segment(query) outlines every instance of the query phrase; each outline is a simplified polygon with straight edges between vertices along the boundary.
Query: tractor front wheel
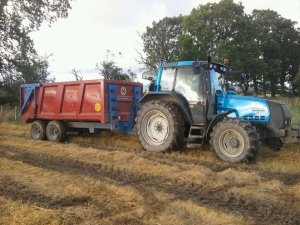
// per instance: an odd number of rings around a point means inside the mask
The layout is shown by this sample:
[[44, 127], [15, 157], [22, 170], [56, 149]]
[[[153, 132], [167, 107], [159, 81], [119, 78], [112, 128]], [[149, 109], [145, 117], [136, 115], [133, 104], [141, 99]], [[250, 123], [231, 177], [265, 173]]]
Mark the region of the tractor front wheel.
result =
[[180, 113], [177, 108], [172, 104], [168, 102], [160, 100], [155, 101], [150, 101], [145, 103], [139, 111], [136, 119], [136, 123], [135, 127], [137, 136], [143, 148], [149, 151], [157, 152], [168, 151], [172, 149], [177, 149], [183, 146], [184, 131], [185, 129], [184, 125], [184, 121]]
[[211, 147], [213, 151], [219, 159], [226, 161], [233, 162], [247, 162], [254, 161], [256, 158], [260, 149], [260, 143], [258, 140], [258, 135], [255, 130], [255, 128], [251, 126], [251, 124], [243, 120], [234, 118], [230, 118], [221, 121], [214, 127], [212, 132], [210, 141]]

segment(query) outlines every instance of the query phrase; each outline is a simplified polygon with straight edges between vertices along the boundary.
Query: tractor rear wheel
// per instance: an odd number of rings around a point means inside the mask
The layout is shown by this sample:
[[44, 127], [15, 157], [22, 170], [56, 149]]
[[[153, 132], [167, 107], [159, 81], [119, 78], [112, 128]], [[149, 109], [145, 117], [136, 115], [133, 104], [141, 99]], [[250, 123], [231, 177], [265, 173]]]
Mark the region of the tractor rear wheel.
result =
[[47, 139], [46, 134], [46, 126], [44, 122], [39, 120], [37, 120], [33, 122], [31, 126], [30, 132], [32, 139], [37, 140], [45, 140]]
[[48, 140], [55, 142], [61, 142], [65, 140], [66, 136], [66, 128], [64, 124], [60, 121], [53, 121], [49, 122], [46, 129], [46, 133]]
[[226, 161], [233, 162], [247, 162], [254, 161], [256, 158], [260, 149], [260, 143], [258, 139], [258, 135], [254, 127], [252, 127], [250, 123], [240, 119], [230, 118], [225, 120], [221, 121], [214, 127], [212, 132], [210, 141], [211, 147], [213, 151], [219, 159]]
[[184, 121], [181, 115], [176, 106], [166, 101], [158, 100], [146, 102], [138, 112], [138, 116], [136, 118], [136, 123], [135, 127], [137, 136], [143, 148], [149, 151], [157, 152], [168, 151], [173, 149], [177, 149], [183, 146], [184, 130], [185, 130]]

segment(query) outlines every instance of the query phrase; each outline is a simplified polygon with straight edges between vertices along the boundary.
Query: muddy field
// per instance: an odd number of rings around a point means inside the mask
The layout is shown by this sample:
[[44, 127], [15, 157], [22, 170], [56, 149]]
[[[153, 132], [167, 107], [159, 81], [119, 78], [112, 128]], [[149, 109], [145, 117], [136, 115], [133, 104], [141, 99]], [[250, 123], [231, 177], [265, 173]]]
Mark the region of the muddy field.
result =
[[234, 164], [218, 161], [210, 150], [209, 144], [201, 149], [186, 150], [162, 154], [143, 151], [134, 136], [125, 136], [107, 133], [99, 135], [83, 135], [69, 134], [68, 139], [65, 143], [52, 143], [48, 141], [34, 141], [29, 138], [29, 127], [11, 124], [0, 124], [0, 224], [300, 224], [300, 174], [299, 170], [300, 150], [298, 144], [288, 145], [279, 152], [273, 152], [267, 148], [263, 148], [256, 162], [251, 164]]

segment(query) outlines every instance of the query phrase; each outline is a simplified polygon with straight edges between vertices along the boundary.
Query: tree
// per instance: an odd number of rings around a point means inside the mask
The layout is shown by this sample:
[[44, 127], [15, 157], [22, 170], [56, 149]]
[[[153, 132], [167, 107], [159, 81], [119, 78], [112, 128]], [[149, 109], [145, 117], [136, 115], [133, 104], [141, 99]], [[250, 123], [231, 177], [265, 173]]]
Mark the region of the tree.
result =
[[72, 69], [71, 73], [75, 76], [76, 80], [77, 81], [81, 81], [83, 78], [83, 76], [80, 70], [76, 70], [75, 68], [73, 69]]
[[154, 21], [152, 23], [152, 27], [147, 26], [145, 32], [139, 35], [143, 43], [141, 45], [143, 48], [143, 53], [137, 52], [139, 56], [139, 60], [137, 60], [138, 63], [144, 65], [145, 69], [149, 70], [158, 68], [159, 64], [162, 62], [169, 62], [178, 59], [178, 40], [182, 32], [182, 28], [181, 23], [183, 18], [180, 14], [178, 17], [166, 17], [159, 21], [158, 22]]
[[[55, 0], [51, 1], [47, 0], [25, 0], [21, 1], [17, 0], [1, 0], [0, 5], [0, 79], [4, 84], [4, 88], [10, 91], [7, 93], [15, 93], [11, 88], [25, 82], [44, 82], [54, 80], [47, 77], [51, 74], [47, 70], [49, 65], [48, 62], [49, 56], [40, 57], [34, 49], [34, 41], [29, 37], [30, 32], [37, 31], [43, 21], [47, 21], [50, 25], [59, 18], [66, 18], [68, 14], [67, 10], [72, 9], [69, 2], [72, 0]], [[15, 97], [12, 95], [12, 101], [16, 101]]]
[[300, 92], [300, 68], [299, 66], [298, 72], [295, 78], [294, 77], [293, 86], [295, 89], [296, 91], [298, 88], [298, 95]]
[[273, 96], [274, 98], [279, 88], [281, 95], [284, 95], [285, 82], [293, 83], [293, 78], [295, 77], [299, 67], [300, 57], [300, 45], [299, 36], [293, 25], [297, 23], [288, 19], [282, 18], [277, 12], [270, 10], [253, 10], [253, 21], [257, 30], [257, 35], [256, 40], [259, 46], [261, 52], [260, 57], [267, 64], [267, 68], [264, 72], [264, 77], [269, 83], [272, 98]]
[[[105, 59], [101, 62], [100, 63], [96, 63], [96, 68], [99, 72], [100, 75], [105, 79], [123, 80], [126, 81], [134, 81], [137, 77], [136, 73], [132, 72], [131, 69], [128, 69], [127, 72], [123, 72], [123, 69], [117, 66], [117, 65], [112, 58], [115, 58], [115, 55], [109, 50], [107, 50]], [[119, 51], [119, 56], [122, 57], [121, 51], [120, 53]]]
[[200, 5], [192, 10], [190, 14], [184, 18], [183, 25], [184, 35], [180, 36], [179, 47], [179, 60], [206, 59], [210, 55], [216, 61], [221, 61], [223, 57], [218, 54], [218, 50], [220, 43], [231, 40], [233, 38], [238, 34], [239, 28], [241, 28], [240, 24], [244, 14], [242, 3], [235, 4], [232, 0], [222, 0], [218, 3], [208, 3], [205, 5]]
[[254, 84], [255, 93], [259, 92], [257, 84], [261, 77], [257, 77], [257, 72], [265, 65], [259, 58], [260, 53], [259, 48], [255, 40], [255, 28], [252, 23], [252, 17], [244, 13], [244, 7], [241, 2], [237, 4], [230, 0], [223, 0], [218, 3], [208, 3], [205, 5], [200, 5], [192, 10], [190, 14], [184, 18], [183, 23], [184, 34], [179, 41], [179, 59], [182, 60], [196, 60], [195, 59], [206, 60], [209, 55], [212, 56], [213, 60], [222, 63], [224, 58], [230, 59], [228, 65], [231, 70], [243, 70], [247, 75], [247, 85], [242, 85], [240, 74], [232, 75], [230, 77], [230, 81], [235, 84], [238, 83], [245, 95], [249, 88], [250, 84]]

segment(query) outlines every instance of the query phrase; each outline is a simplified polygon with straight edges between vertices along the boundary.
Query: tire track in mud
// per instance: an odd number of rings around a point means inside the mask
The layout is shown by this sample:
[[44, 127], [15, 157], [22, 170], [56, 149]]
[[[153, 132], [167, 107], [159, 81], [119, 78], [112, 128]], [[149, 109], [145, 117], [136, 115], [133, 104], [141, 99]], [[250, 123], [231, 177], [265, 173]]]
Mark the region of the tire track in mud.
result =
[[29, 187], [21, 183], [14, 181], [12, 177], [5, 175], [7, 176], [0, 176], [0, 195], [7, 197], [15, 201], [21, 198], [23, 202], [35, 203], [37, 206], [47, 208], [54, 209], [58, 209], [62, 207], [75, 206], [85, 205], [93, 199], [89, 196], [80, 196], [82, 197], [68, 196], [63, 198], [57, 199], [53, 199], [52, 197], [44, 195], [44, 194], [30, 189]]
[[[292, 174], [274, 171], [264, 170], [255, 166], [255, 163], [246, 164], [240, 163], [235, 164], [218, 161], [214, 162], [202, 161], [204, 160], [189, 158], [189, 159], [168, 152], [164, 153], [159, 153], [144, 151], [139, 151], [135, 149], [126, 148], [122, 147], [113, 147], [95, 144], [89, 144], [81, 143], [77, 141], [70, 141], [60, 144], [66, 144], [70, 143], [75, 144], [81, 147], [88, 148], [94, 148], [102, 151], [106, 151], [111, 152], [120, 151], [130, 153], [134, 152], [134, 154], [141, 157], [145, 159], [152, 160], [158, 162], [158, 163], [172, 166], [174, 162], [175, 163], [179, 163], [185, 165], [203, 166], [208, 168], [214, 172], [220, 172], [224, 171], [228, 169], [235, 169], [241, 171], [248, 172], [257, 172], [263, 181], [271, 181], [275, 179], [281, 182], [286, 185], [291, 185], [300, 184], [300, 173]], [[13, 136], [25, 139], [28, 138], [24, 135], [13, 135]], [[182, 154], [185, 155], [184, 151], [189, 151], [189, 149], [184, 149]], [[8, 135], [0, 133], [0, 136], [8, 136]], [[88, 137], [93, 137], [93, 135], [88, 135]]]
[[[175, 155], [171, 153], [160, 153], [144, 151], [137, 151], [133, 149], [117, 147], [118, 148], [114, 148], [107, 146], [102, 146], [90, 144], [84, 144], [76, 142], [72, 142], [82, 147], [91, 147], [99, 150], [103, 150], [111, 152], [117, 151], [130, 152], [134, 152], [138, 156], [142, 157], [142, 158], [155, 161], [159, 163], [169, 165], [171, 166], [175, 163], [173, 162], [188, 165], [202, 166], [206, 167], [210, 169], [214, 172], [220, 172], [224, 171], [228, 169], [232, 169], [241, 170], [245, 172], [257, 172], [260, 177], [265, 181], [270, 181], [275, 179], [281, 182], [286, 185], [291, 185], [300, 184], [300, 173], [294, 174], [285, 173], [281, 172], [276, 172], [264, 170], [255, 166], [255, 163], [246, 164], [240, 163], [232, 164], [234, 163], [226, 163], [218, 161], [214, 162], [203, 161], [199, 159], [186, 158]], [[189, 151], [188, 148], [184, 150]]]
[[[300, 184], [300, 173], [292, 174], [274, 171], [264, 170], [255, 166], [255, 163], [246, 164], [240, 163], [235, 164], [218, 161], [214, 162], [203, 161], [199, 159], [195, 159], [191, 158], [188, 159], [171, 153], [160, 153], [144, 151], [139, 151], [135, 149], [126, 148], [122, 147], [113, 147], [101, 145], [91, 144], [86, 144], [75, 141], [76, 142], [71, 141], [71, 142], [60, 143], [62, 144], [66, 144], [70, 143], [75, 144], [81, 147], [98, 149], [98, 150], [110, 152], [120, 151], [130, 153], [134, 152], [134, 154], [141, 157], [145, 159], [152, 160], [159, 163], [171, 166], [175, 163], [179, 163], [185, 165], [203, 166], [208, 168], [214, 172], [220, 172], [224, 171], [228, 169], [234, 169], [245, 172], [256, 172], [262, 179], [262, 181], [271, 181], [275, 179], [281, 182], [286, 185], [293, 185]], [[25, 139], [28, 139], [23, 135], [13, 135], [13, 136]], [[8, 135], [0, 133], [0, 136], [8, 136]], [[184, 151], [190, 151], [185, 148], [182, 154], [185, 155]], [[92, 135], [88, 135], [88, 137], [93, 137]]]
[[[189, 200], [199, 205], [232, 214], [237, 213], [244, 216], [247, 221], [263, 224], [300, 224], [300, 218], [297, 217], [300, 213], [300, 199], [291, 198], [286, 198], [278, 204], [274, 205], [270, 205], [262, 200], [255, 199], [250, 196], [237, 196], [227, 191], [232, 185], [225, 186], [214, 189], [205, 189], [202, 185], [196, 184], [190, 181], [180, 182], [174, 179], [156, 176], [151, 174], [141, 174], [126, 170], [122, 170], [112, 166], [99, 163], [88, 163], [77, 160], [41, 154], [42, 153], [31, 153], [26, 150], [0, 144], [0, 157], [15, 160], [21, 161], [27, 164], [38, 167], [51, 170], [89, 177], [94, 179], [98, 179], [105, 183], [123, 186], [129, 186], [133, 188], [145, 199], [145, 203], [148, 204], [148, 208], [153, 210], [157, 207], [163, 208], [169, 203], [153, 201], [153, 196], [150, 190], [152, 188], [158, 191], [170, 194], [173, 198], [169, 201], [182, 200]], [[4, 186], [2, 193], [9, 194]], [[40, 201], [37, 196], [36, 201]], [[232, 184], [236, 187], [238, 185]]]

